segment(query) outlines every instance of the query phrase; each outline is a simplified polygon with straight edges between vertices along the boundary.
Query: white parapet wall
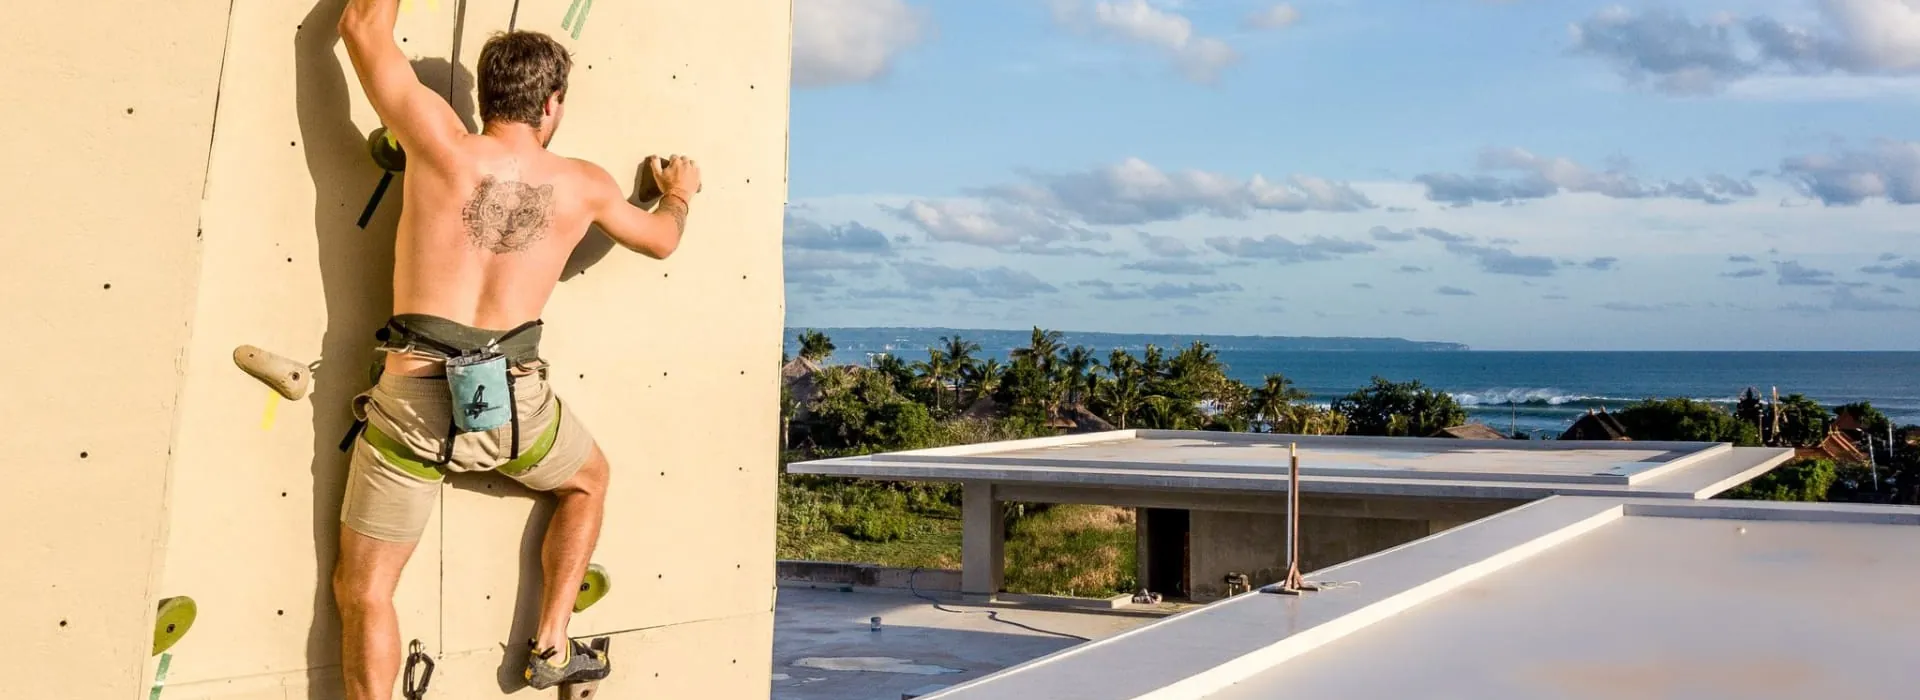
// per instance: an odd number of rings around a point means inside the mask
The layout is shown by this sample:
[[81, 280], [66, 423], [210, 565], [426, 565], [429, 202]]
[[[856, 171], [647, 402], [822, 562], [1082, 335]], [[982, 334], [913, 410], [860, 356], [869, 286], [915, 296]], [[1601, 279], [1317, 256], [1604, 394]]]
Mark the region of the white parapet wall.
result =
[[[86, 0], [12, 4], [4, 14], [11, 106], [0, 112], [12, 222], [0, 262], [0, 311], [18, 352], [0, 439], [11, 481], [1, 508], [0, 621], [15, 637], [0, 660], [10, 697], [145, 698], [158, 664], [150, 652], [155, 605], [164, 597], [191, 596], [200, 608], [196, 625], [172, 650], [165, 698], [335, 698], [339, 674], [338, 629], [327, 581], [335, 555], [349, 398], [370, 384], [371, 336], [389, 313], [393, 238], [405, 175], [396, 180], [364, 229], [357, 224], [382, 175], [366, 154], [366, 136], [379, 125], [334, 34], [342, 0], [165, 3]], [[543, 349], [558, 391], [588, 424], [614, 466], [606, 523], [595, 560], [613, 573], [613, 594], [574, 620], [575, 635], [614, 634], [615, 673], [601, 689], [607, 697], [766, 697], [771, 656], [779, 346], [784, 313], [781, 254], [791, 42], [790, 3], [744, 0], [668, 3], [544, 0], [405, 0], [398, 33], [421, 75], [472, 121], [472, 64], [487, 36], [509, 25], [556, 35], [575, 55], [566, 120], [551, 148], [630, 179], [646, 154], [694, 155], [706, 175], [682, 248], [668, 261], [647, 260], [590, 234], [549, 306]], [[433, 696], [471, 698], [523, 693], [512, 657], [530, 635], [538, 586], [538, 542], [549, 508], [506, 480], [481, 476], [451, 480], [397, 594], [404, 640], [419, 639], [438, 660]], [[239, 370], [230, 356], [244, 344], [317, 365], [311, 396], [290, 402]]]

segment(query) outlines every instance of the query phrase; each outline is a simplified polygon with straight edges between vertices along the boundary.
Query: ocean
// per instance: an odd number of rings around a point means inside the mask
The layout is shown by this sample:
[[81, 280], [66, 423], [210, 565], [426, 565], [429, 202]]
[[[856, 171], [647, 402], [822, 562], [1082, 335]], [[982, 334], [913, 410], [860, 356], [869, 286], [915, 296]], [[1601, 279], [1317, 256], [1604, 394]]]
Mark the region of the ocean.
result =
[[[1450, 394], [1467, 409], [1472, 419], [1505, 431], [1517, 430], [1538, 437], [1556, 437], [1590, 408], [1618, 409], [1644, 398], [1686, 397], [1732, 406], [1745, 388], [1754, 387], [1766, 396], [1777, 386], [1782, 396], [1798, 392], [1829, 406], [1867, 400], [1899, 424], [1920, 423], [1920, 352], [1405, 352], [1383, 351], [1349, 352], [1287, 351], [1221, 348], [1217, 352], [1230, 377], [1257, 387], [1270, 372], [1284, 373], [1321, 405], [1366, 385], [1376, 375], [1395, 381], [1417, 380]], [[865, 351], [843, 348], [830, 361], [865, 364]], [[901, 350], [903, 360], [923, 359], [925, 350]], [[1007, 360], [1005, 351], [988, 350], [979, 355]]]

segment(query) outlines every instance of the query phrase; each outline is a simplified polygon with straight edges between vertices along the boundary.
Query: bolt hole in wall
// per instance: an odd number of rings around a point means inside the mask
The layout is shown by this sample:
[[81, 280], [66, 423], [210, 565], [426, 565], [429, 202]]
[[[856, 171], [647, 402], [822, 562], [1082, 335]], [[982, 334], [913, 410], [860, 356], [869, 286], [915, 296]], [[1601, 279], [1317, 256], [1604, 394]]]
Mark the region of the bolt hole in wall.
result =
[[107, 283], [103, 284], [103, 289], [110, 290], [111, 288], [111, 283]]
[[87, 459], [89, 456], [89, 452], [83, 451], [78, 454], [81, 459]]

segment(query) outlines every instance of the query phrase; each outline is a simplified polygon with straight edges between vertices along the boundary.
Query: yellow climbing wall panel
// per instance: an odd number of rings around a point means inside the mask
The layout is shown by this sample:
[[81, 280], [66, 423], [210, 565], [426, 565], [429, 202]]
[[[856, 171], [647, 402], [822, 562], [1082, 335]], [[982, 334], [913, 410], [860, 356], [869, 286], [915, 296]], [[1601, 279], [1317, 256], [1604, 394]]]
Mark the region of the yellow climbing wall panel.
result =
[[[153, 607], [162, 596], [191, 595], [200, 604], [197, 626], [175, 647], [164, 698], [334, 698], [339, 690], [338, 628], [329, 585], [346, 456], [335, 447], [348, 426], [348, 398], [367, 387], [371, 336], [390, 310], [391, 247], [402, 183], [396, 180], [363, 229], [358, 222], [382, 174], [366, 157], [365, 136], [377, 126], [333, 29], [344, 0], [252, 0], [230, 3], [10, 3], [0, 26], [12, 63], [1, 87], [42, 97], [0, 112], [11, 157], [37, 166], [3, 174], [28, 216], [3, 236], [26, 256], [4, 258], [5, 319], [18, 334], [58, 340], [34, 352], [23, 401], [5, 401], [5, 451], [24, 485], [0, 511], [9, 595], [0, 618], [22, 641], [0, 660], [11, 697], [144, 698], [156, 664], [148, 655]], [[608, 512], [596, 560], [613, 573], [613, 594], [575, 620], [574, 634], [614, 634], [615, 673], [602, 688], [606, 697], [756, 697], [768, 692], [772, 626], [777, 369], [783, 313], [780, 251], [790, 55], [790, 3], [780, 1], [520, 0], [450, 0], [408, 0], [397, 33], [421, 76], [473, 119], [471, 66], [487, 36], [511, 23], [555, 35], [576, 54], [567, 115], [553, 150], [593, 160], [628, 181], [646, 154], [694, 155], [706, 174], [682, 248], [668, 261], [649, 260], [590, 235], [552, 299], [544, 344], [558, 390], [586, 421], [614, 465]], [[529, 693], [517, 677], [539, 587], [538, 544], [549, 508], [505, 479], [471, 475], [450, 481], [396, 595], [404, 640], [419, 639], [441, 662], [431, 696], [468, 698]], [[310, 397], [284, 400], [234, 366], [230, 354], [245, 343], [316, 365]], [[85, 43], [58, 30], [85, 26]]]
[[195, 234], [226, 26], [227, 2], [0, 2], [0, 45], [6, 53], [0, 88], [7, 97], [0, 113], [0, 189], [9, 220], [0, 232], [0, 318], [14, 355], [0, 395], [0, 454], [6, 480], [0, 508], [0, 626], [10, 637], [0, 648], [0, 696], [11, 698], [129, 699], [146, 687], [140, 671], [150, 652], [156, 588], [164, 523], [168, 447], [175, 424], [183, 350], [189, 337], [200, 246]]

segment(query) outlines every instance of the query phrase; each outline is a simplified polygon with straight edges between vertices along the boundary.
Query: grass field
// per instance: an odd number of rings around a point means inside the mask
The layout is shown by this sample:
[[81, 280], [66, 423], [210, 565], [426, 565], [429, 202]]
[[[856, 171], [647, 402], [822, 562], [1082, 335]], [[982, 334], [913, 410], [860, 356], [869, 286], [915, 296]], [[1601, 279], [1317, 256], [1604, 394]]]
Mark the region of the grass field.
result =
[[[962, 531], [957, 484], [893, 484], [813, 477], [785, 476], [780, 485], [778, 554], [779, 558], [866, 563], [884, 566], [955, 569], [960, 566]], [[1008, 524], [1006, 587], [1009, 592], [1085, 596], [1103, 596], [1129, 592], [1135, 587], [1135, 533], [1131, 509], [1080, 505], [1040, 506], [1015, 504]]]

